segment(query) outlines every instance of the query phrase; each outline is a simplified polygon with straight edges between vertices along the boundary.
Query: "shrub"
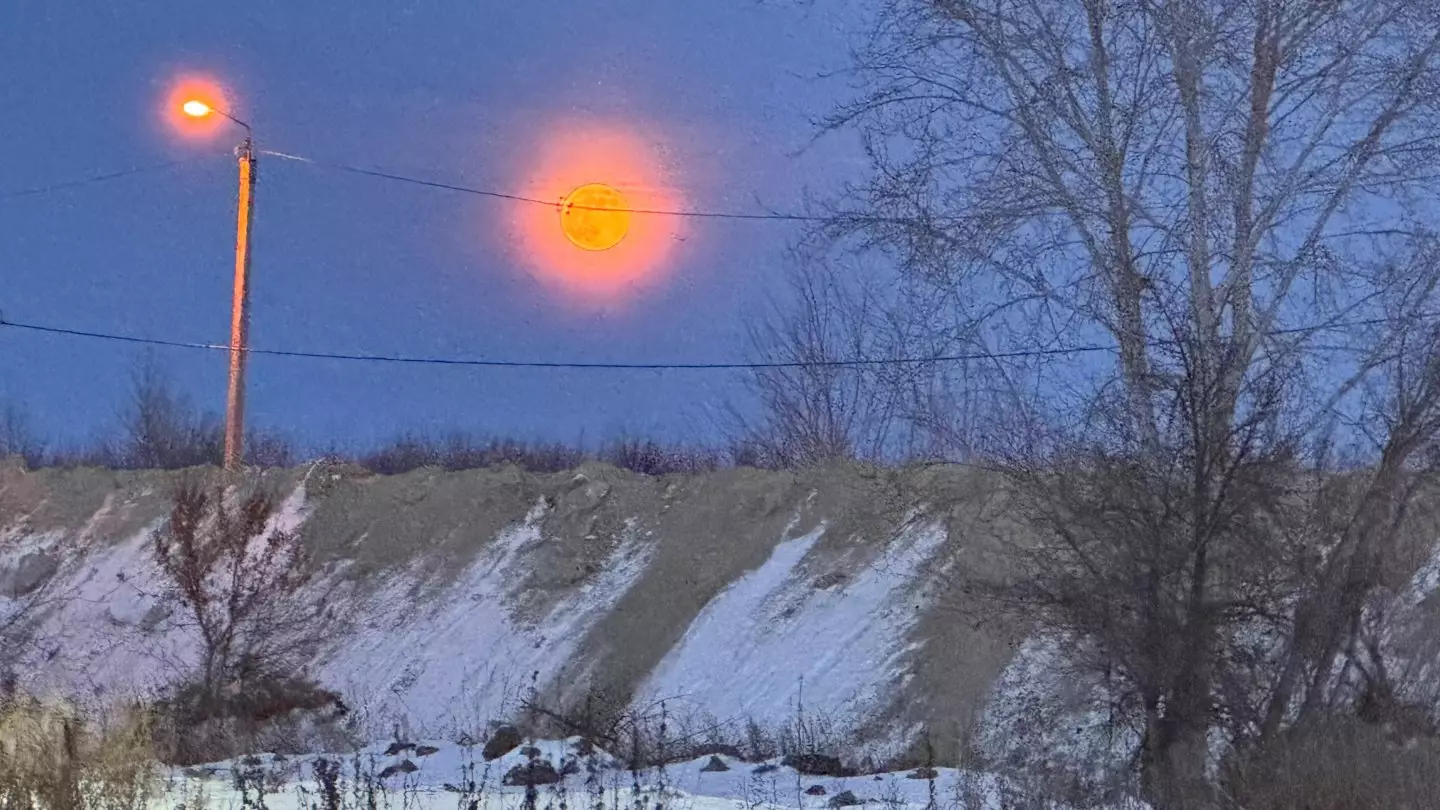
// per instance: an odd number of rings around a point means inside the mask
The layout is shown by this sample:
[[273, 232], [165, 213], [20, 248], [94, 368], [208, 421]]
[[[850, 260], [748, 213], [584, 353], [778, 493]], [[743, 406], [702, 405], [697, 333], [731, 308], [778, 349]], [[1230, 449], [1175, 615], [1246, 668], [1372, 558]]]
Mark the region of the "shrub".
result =
[[237, 682], [278, 677], [300, 658], [317, 632], [318, 608], [296, 597], [299, 589], [309, 581], [311, 570], [299, 533], [271, 526], [275, 500], [267, 493], [256, 489], [232, 506], [218, 487], [212, 494], [201, 484], [189, 479], [178, 486], [168, 523], [152, 535], [152, 556], [180, 604], [184, 620], [200, 641], [201, 663], [197, 681], [218, 701], [219, 690]]
[[1234, 805], [1249, 810], [1415, 810], [1433, 806], [1440, 793], [1440, 740], [1429, 738], [1398, 745], [1381, 727], [1346, 718], [1333, 718], [1292, 731], [1264, 750], [1227, 766], [1225, 784]]
[[614, 442], [602, 452], [601, 459], [621, 469], [655, 476], [679, 473], [697, 473], [716, 469], [721, 466], [721, 455], [709, 450], [678, 446], [667, 446], [648, 439], [625, 438]]
[[212, 494], [192, 480], [178, 486], [168, 524], [153, 534], [153, 557], [180, 605], [181, 620], [199, 641], [200, 662], [196, 672], [159, 706], [162, 718], [155, 740], [166, 762], [192, 764], [220, 759], [258, 748], [295, 753], [318, 741], [335, 743], [346, 708], [338, 697], [296, 674], [296, 666], [309, 656], [323, 631], [319, 607], [298, 595], [312, 571], [299, 534], [273, 526], [274, 501], [258, 489], [230, 504], [221, 490]]
[[178, 686], [171, 697], [157, 704], [153, 739], [158, 758], [168, 764], [184, 766], [221, 761], [249, 753], [263, 751], [289, 755], [347, 750], [355, 743], [348, 724], [349, 710], [340, 696], [301, 676], [269, 677], [234, 679], [216, 689], [197, 680]]
[[724, 458], [721, 453], [702, 448], [662, 444], [649, 439], [624, 438], [604, 446], [597, 453], [588, 453], [580, 447], [556, 443], [538, 442], [532, 443], [509, 439], [480, 440], [459, 433], [439, 441], [417, 434], [403, 434], [387, 445], [359, 456], [356, 462], [372, 472], [383, 475], [396, 475], [427, 467], [454, 471], [486, 468], [509, 464], [534, 473], [554, 473], [572, 469], [588, 460], [601, 460], [622, 469], [649, 475], [702, 472], [723, 467]]
[[436, 440], [413, 434], [406, 434], [397, 438], [388, 445], [360, 456], [356, 461], [368, 470], [381, 475], [396, 475], [427, 467], [451, 470], [465, 470], [512, 464], [528, 471], [542, 473], [558, 472], [575, 467], [586, 459], [583, 451], [556, 443], [527, 443], [514, 440], [494, 439], [484, 442], [459, 433], [443, 440]]

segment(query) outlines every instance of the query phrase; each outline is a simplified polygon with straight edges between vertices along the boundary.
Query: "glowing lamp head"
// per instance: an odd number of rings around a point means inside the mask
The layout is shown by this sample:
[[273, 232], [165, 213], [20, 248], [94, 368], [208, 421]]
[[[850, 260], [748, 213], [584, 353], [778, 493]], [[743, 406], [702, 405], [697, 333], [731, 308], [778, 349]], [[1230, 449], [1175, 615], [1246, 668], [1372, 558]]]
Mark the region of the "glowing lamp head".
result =
[[182, 111], [188, 116], [192, 118], [201, 118], [209, 115], [213, 112], [213, 108], [201, 101], [196, 99], [186, 100], [182, 105]]
[[623, 196], [615, 189], [602, 183], [590, 183], [576, 188], [567, 195], [561, 205], [561, 227], [568, 240], [577, 247], [589, 251], [606, 251], [618, 245], [629, 233], [631, 222], [631, 213]]

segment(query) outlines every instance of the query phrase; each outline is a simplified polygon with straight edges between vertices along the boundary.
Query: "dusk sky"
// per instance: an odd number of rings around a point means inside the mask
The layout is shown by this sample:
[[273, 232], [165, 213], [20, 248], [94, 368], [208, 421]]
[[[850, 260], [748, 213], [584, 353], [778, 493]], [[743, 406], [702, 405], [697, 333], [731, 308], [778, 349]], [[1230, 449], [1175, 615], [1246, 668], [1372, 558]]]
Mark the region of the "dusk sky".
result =
[[[541, 195], [564, 158], [604, 163], [607, 149], [626, 151], [617, 165], [643, 164], [645, 177], [595, 177], [692, 210], [755, 212], [801, 209], [807, 191], [821, 193], [864, 172], [853, 141], [833, 136], [811, 145], [812, 119], [846, 96], [845, 82], [816, 76], [844, 67], [858, 28], [832, 7], [754, 0], [575, 0], [321, 3], [274, 0], [234, 3], [8, 0], [0, 37], [0, 309], [8, 320], [173, 340], [224, 343], [228, 337], [235, 201], [234, 127], [201, 142], [178, 137], [163, 114], [167, 96], [183, 75], [204, 74], [222, 82], [234, 113], [255, 126], [257, 147], [454, 184]], [[547, 361], [720, 362], [744, 359], [744, 320], [780, 290], [793, 223], [691, 219], [667, 224], [644, 285], [604, 301], [554, 285], [539, 266], [558, 246], [531, 232], [517, 203], [393, 183], [260, 155], [256, 197], [251, 340], [256, 348]], [[591, 441], [627, 432], [676, 439], [706, 438], [717, 402], [741, 395], [730, 372], [558, 371], [407, 366], [256, 356], [250, 366], [250, 421], [307, 445], [376, 443], [403, 430]], [[137, 346], [0, 329], [0, 399], [19, 403], [44, 439], [71, 443], [111, 429], [141, 350]], [[217, 352], [159, 348], [154, 355], [195, 403], [218, 413], [224, 404], [225, 357]], [[12, 192], [180, 159], [180, 166], [44, 194], [5, 197]]]

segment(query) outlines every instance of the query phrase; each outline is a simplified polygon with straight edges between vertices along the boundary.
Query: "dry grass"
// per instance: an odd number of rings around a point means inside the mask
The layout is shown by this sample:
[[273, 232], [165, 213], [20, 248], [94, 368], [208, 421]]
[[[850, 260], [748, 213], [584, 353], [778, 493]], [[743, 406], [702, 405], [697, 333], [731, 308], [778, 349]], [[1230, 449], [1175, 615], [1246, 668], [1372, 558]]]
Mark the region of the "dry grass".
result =
[[84, 722], [76, 708], [67, 702], [20, 697], [7, 700], [0, 708], [0, 797], [0, 807], [42, 810], [127, 810], [144, 807], [158, 792], [157, 764], [150, 745], [150, 713], [138, 708], [126, 708], [96, 722]]
[[[130, 707], [103, 718], [83, 718], [72, 704], [19, 697], [6, 702], [0, 712], [0, 808], [34, 810], [138, 810], [159, 797], [189, 802], [202, 785], [187, 783], [181, 793], [164, 794], [152, 745], [152, 711]], [[1280, 744], [1247, 759], [1228, 763], [1224, 771], [1224, 807], [1228, 810], [1412, 810], [1434, 807], [1440, 792], [1440, 739], [1399, 743], [1382, 728], [1347, 719], [1336, 719], [1292, 733]], [[932, 796], [933, 807], [997, 806], [972, 804], [988, 794], [1005, 810], [1094, 806], [1020, 774], [1006, 774], [959, 783], [954, 796]], [[666, 763], [693, 754], [697, 731], [674, 725], [665, 709], [658, 705], [650, 717], [632, 719], [625, 730], [635, 750], [628, 767], [663, 768]], [[307, 797], [306, 807], [365, 807], [364, 797], [383, 790], [377, 777], [356, 758], [352, 774], [336, 767], [327, 788]], [[810, 750], [820, 744], [815, 729], [802, 730], [798, 721], [766, 734], [776, 741], [788, 737], [791, 745]], [[1133, 797], [1109, 797], [1102, 805], [1110, 808], [1143, 806]], [[483, 792], [491, 777], [487, 775], [465, 790]], [[617, 771], [612, 779], [624, 781], [625, 775]]]
[[808, 709], [798, 697], [789, 716], [771, 724], [753, 718], [722, 720], [681, 700], [661, 700], [637, 706], [591, 694], [584, 703], [567, 711], [542, 705], [533, 699], [525, 701], [517, 726], [528, 738], [579, 736], [596, 743], [631, 768], [644, 769], [669, 765], [719, 753], [753, 763], [798, 757], [834, 759], [848, 769], [875, 772], [894, 770], [864, 754], [863, 742], [836, 718]]

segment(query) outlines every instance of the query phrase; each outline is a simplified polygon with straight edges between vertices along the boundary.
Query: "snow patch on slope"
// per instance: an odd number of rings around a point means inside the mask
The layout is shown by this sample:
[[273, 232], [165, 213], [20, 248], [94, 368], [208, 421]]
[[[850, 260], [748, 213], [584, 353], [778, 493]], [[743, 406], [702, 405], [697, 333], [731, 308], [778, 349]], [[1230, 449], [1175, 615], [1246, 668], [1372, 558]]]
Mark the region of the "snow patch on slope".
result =
[[977, 743], [982, 751], [1002, 765], [1035, 773], [1070, 774], [1096, 787], [1111, 782], [1115, 765], [1126, 763], [1140, 741], [1134, 730], [1109, 714], [1112, 696], [1106, 684], [1088, 672], [1079, 671], [1070, 664], [1073, 642], [1054, 633], [1040, 633], [1026, 640], [993, 687], [991, 697], [980, 723]]
[[903, 677], [901, 658], [909, 648], [906, 637], [919, 612], [910, 587], [946, 538], [944, 529], [935, 525], [914, 525], [899, 534], [882, 558], [862, 568], [852, 580], [825, 587], [799, 576], [798, 569], [825, 531], [824, 524], [812, 532], [779, 543], [763, 565], [731, 584], [706, 606], [638, 692], [637, 702], [679, 698], [725, 722], [794, 716], [797, 699], [803, 698], [804, 710], [852, 729], [881, 706]]
[[[199, 643], [178, 620], [177, 607], [165, 598], [169, 586], [153, 561], [152, 534], [163, 523], [163, 517], [117, 544], [104, 544], [95, 530], [114, 507], [113, 495], [108, 497], [79, 533], [69, 537], [28, 536], [20, 546], [64, 553], [65, 564], [43, 597], [54, 606], [38, 634], [42, 646], [34, 653], [41, 659], [30, 669], [36, 688], [97, 699], [152, 695], [186, 676], [198, 659]], [[268, 525], [269, 531], [294, 531], [309, 515], [303, 481], [277, 506]]]
[[186, 672], [197, 651], [194, 642], [183, 634], [163, 631], [167, 612], [161, 604], [166, 585], [150, 557], [152, 525], [118, 544], [75, 557], [55, 581], [52, 592], [60, 606], [49, 618], [40, 634], [46, 659], [33, 674], [44, 689], [102, 697], [122, 689], [126, 694], [145, 695], [164, 686]]
[[521, 523], [501, 533], [455, 582], [439, 593], [423, 595], [418, 570], [395, 575], [353, 609], [366, 620], [326, 650], [317, 672], [322, 682], [337, 688], [363, 712], [367, 733], [388, 734], [397, 728], [420, 735], [449, 736], [480, 730], [489, 722], [504, 719], [531, 688], [543, 689], [572, 655], [583, 634], [626, 592], [648, 564], [652, 547], [630, 530], [597, 577], [568, 594], [546, 616], [528, 620], [516, 614], [512, 604], [525, 574], [525, 553], [545, 541], [540, 530], [546, 507], [536, 505]]

